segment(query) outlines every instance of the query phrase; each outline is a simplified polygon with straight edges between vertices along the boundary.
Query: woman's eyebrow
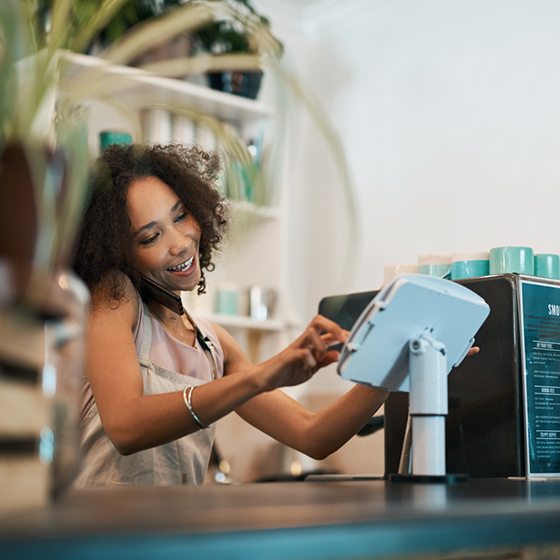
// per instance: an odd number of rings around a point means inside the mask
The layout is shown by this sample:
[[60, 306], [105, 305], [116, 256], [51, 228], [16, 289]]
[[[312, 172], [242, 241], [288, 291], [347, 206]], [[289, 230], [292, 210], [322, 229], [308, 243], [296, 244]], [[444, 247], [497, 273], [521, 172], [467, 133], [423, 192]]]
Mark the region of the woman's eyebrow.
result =
[[157, 225], [157, 221], [153, 221], [141, 227], [133, 234], [133, 238], [135, 238], [143, 231], [151, 228]]
[[[157, 221], [153, 221], [141, 227], [133, 234], [133, 238], [135, 238], [143, 231], [151, 228], [157, 225]], [[172, 214], [181, 206], [182, 202], [181, 200], [178, 200], [176, 204], [171, 208], [170, 213], [171, 214]]]

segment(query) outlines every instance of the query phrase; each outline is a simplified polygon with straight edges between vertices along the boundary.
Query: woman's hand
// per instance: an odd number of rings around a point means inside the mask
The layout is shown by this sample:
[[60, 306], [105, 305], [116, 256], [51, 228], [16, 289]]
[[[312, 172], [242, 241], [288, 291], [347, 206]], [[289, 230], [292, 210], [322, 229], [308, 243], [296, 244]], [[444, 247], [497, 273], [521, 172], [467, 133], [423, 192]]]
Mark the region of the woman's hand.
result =
[[320, 369], [338, 360], [339, 351], [329, 350], [329, 346], [334, 343], [347, 341], [349, 333], [334, 322], [318, 314], [312, 321], [301, 336], [278, 355], [256, 366], [260, 380], [263, 384], [263, 391], [270, 391], [280, 387], [298, 385], [308, 380]]

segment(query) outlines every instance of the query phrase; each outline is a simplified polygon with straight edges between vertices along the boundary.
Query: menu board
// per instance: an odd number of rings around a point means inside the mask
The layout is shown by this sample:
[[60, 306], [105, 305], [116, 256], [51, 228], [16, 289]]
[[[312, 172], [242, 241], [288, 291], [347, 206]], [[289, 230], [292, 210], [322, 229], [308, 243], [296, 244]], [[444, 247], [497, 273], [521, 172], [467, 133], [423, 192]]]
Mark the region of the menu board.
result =
[[525, 418], [525, 432], [527, 477], [560, 477], [560, 284], [542, 283], [520, 280], [519, 287], [520, 320]]

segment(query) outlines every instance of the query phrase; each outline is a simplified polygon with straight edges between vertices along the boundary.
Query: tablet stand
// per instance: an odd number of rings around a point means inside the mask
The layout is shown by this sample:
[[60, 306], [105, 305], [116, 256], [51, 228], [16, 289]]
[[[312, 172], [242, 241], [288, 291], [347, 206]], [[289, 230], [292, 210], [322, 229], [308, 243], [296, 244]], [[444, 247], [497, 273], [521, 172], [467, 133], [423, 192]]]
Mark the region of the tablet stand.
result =
[[338, 365], [338, 372], [342, 377], [359, 383], [392, 391], [408, 391], [410, 395], [410, 413], [412, 420], [412, 474], [392, 474], [389, 479], [395, 482], [456, 482], [468, 480], [467, 475], [447, 475], [445, 463], [445, 417], [448, 411], [447, 376], [452, 367], [458, 365], [467, 354], [474, 341], [474, 336], [489, 314], [489, 308], [483, 299], [464, 287], [446, 280], [418, 275], [406, 275], [398, 278], [381, 291], [370, 303], [356, 322], [342, 350]]

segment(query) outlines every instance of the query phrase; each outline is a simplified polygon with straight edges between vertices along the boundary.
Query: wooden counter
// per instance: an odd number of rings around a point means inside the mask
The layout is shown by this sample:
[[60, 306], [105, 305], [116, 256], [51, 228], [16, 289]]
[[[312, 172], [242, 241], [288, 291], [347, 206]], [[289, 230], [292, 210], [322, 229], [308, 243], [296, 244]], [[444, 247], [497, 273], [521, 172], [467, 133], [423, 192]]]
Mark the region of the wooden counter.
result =
[[460, 550], [483, 550], [560, 542], [560, 481], [532, 482], [509, 480], [477, 480], [455, 486], [394, 484], [375, 481], [271, 483], [224, 486], [123, 488], [71, 492], [49, 509], [0, 517], [0, 557], [8, 559], [24, 558], [57, 559], [108, 559], [112, 558], [230, 560], [377, 558], [414, 554], [440, 554]]

